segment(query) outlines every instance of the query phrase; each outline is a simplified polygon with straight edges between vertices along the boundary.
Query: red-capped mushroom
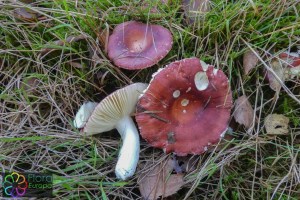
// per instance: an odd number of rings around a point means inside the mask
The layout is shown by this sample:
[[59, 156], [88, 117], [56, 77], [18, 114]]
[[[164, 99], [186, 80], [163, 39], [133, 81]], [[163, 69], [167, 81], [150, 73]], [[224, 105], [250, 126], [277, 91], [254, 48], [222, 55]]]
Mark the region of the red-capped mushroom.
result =
[[136, 118], [142, 137], [153, 146], [164, 149], [166, 153], [173, 152], [181, 156], [188, 154], [200, 154], [206, 150], [211, 145], [217, 143], [227, 130], [232, 104], [232, 96], [227, 77], [222, 71], [204, 63], [197, 58], [191, 58], [175, 62], [170, 64], [155, 74], [149, 86], [139, 100], [137, 107], [137, 113]]
[[133, 21], [129, 21], [118, 25], [114, 30], [113, 33], [109, 38], [108, 45], [108, 57], [119, 67], [131, 70], [137, 69], [141, 69], [152, 66], [157, 63], [168, 54], [172, 46], [172, 36], [169, 30], [163, 27], [158, 25], [144, 24], [140, 22]]
[[300, 57], [299, 53], [295, 52], [284, 52], [280, 54], [279, 53], [279, 58], [284, 62], [283, 64], [289, 68], [289, 72], [288, 73], [293, 76], [294, 75], [299, 75], [300, 73]]

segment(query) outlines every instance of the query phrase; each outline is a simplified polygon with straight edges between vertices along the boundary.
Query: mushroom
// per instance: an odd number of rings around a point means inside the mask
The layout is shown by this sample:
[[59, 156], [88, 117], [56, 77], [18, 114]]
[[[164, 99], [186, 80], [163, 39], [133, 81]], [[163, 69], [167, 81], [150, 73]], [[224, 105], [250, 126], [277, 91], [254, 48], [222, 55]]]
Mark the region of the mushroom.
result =
[[[146, 88], [148, 84], [139, 83], [135, 83], [118, 90], [108, 96], [101, 101], [95, 108], [92, 113], [88, 118], [87, 122], [83, 125], [83, 132], [88, 135], [92, 135], [98, 133], [109, 131], [116, 128], [121, 136], [123, 141], [123, 144], [120, 151], [118, 160], [116, 165], [115, 172], [116, 176], [120, 179], [125, 180], [133, 175], [136, 169], [139, 157], [140, 145], [139, 139], [139, 135], [131, 116], [135, 110], [136, 104], [139, 97]], [[81, 125], [82, 119], [87, 119], [83, 113], [84, 118], [79, 116], [80, 120], [75, 121]], [[87, 107], [85, 108], [90, 108], [93, 106]], [[90, 111], [87, 109], [87, 113]]]
[[98, 103], [92, 102], [85, 102], [80, 108], [76, 114], [75, 118], [73, 123], [76, 128], [83, 128], [89, 118], [94, 110]]
[[118, 25], [114, 30], [112, 35], [109, 37], [108, 46], [108, 57], [119, 67], [131, 70], [140, 69], [146, 68], [152, 66], [157, 63], [168, 54], [172, 46], [172, 36], [169, 30], [161, 26], [157, 25], [144, 24], [140, 22], [133, 21], [129, 21]]
[[227, 129], [232, 105], [232, 96], [228, 79], [222, 71], [204, 63], [197, 58], [190, 58], [171, 63], [154, 75], [147, 89], [138, 101], [136, 120], [138, 124], [141, 136], [154, 147], [162, 148], [166, 153], [173, 152], [180, 156], [191, 154], [200, 154], [207, 150], [209, 146], [218, 142], [224, 135]]

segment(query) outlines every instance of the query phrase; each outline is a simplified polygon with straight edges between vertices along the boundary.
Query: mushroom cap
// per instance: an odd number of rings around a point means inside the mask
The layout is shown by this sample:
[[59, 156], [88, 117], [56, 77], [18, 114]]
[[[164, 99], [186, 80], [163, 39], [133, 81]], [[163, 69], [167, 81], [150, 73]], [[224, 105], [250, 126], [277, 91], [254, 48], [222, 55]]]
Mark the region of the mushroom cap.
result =
[[169, 30], [161, 26], [157, 25], [144, 24], [140, 22], [130, 21], [117, 25], [112, 34], [109, 38], [108, 45], [108, 57], [119, 67], [131, 70], [140, 69], [146, 68], [152, 66], [157, 63], [168, 54], [172, 47], [172, 36]]
[[300, 55], [298, 53], [294, 52], [284, 52], [279, 54], [279, 58], [287, 62], [288, 65], [287, 66], [292, 68], [294, 67], [296, 67], [300, 66]]
[[127, 86], [116, 91], [105, 98], [97, 105], [84, 127], [83, 132], [90, 134], [94, 134], [109, 131], [115, 128], [116, 124], [124, 117], [131, 115], [135, 110], [136, 105], [139, 97], [146, 88], [148, 84], [140, 83], [136, 83]]
[[142, 137], [154, 147], [163, 148], [166, 153], [173, 152], [180, 156], [188, 154], [200, 154], [204, 152], [208, 146], [217, 142], [223, 136], [227, 129], [232, 105], [232, 96], [228, 79], [222, 71], [204, 63], [197, 58], [191, 58], [173, 62], [155, 74], [147, 89], [138, 101], [136, 119]]

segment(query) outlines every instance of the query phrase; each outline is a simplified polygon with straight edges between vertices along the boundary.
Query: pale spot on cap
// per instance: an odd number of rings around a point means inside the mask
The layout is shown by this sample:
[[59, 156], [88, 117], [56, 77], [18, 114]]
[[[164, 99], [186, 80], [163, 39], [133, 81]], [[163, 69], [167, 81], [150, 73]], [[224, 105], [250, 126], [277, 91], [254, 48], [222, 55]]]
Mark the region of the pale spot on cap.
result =
[[209, 81], [207, 76], [205, 72], [197, 72], [195, 75], [194, 80], [196, 88], [200, 91], [201, 91], [205, 90], [208, 86], [209, 85]]
[[182, 107], [183, 106], [187, 106], [189, 104], [189, 100], [187, 99], [183, 99], [181, 102]]
[[189, 87], [186, 91], [187, 94], [190, 90], [191, 92], [191, 87]]
[[200, 63], [202, 67], [203, 71], [207, 71], [208, 67], [210, 66], [203, 61], [201, 60], [200, 59]]
[[178, 98], [180, 95], [180, 91], [179, 90], [175, 90], [173, 93], [173, 97], [176, 98]]
[[213, 74], [216, 75], [217, 75], [218, 69], [213, 69]]

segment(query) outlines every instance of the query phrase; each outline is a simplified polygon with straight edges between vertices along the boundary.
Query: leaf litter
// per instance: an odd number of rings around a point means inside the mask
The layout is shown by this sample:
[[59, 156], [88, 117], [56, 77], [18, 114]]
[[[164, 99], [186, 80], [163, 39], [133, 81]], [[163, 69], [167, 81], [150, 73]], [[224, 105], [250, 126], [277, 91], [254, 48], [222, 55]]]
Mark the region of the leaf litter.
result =
[[274, 135], [284, 135], [289, 133], [288, 125], [289, 123], [289, 118], [284, 116], [285, 115], [277, 114], [271, 114], [267, 116], [264, 122], [265, 127], [267, 134]]
[[145, 173], [141, 174], [138, 181], [139, 185], [140, 192], [144, 199], [150, 200], [154, 200], [160, 197], [160, 196], [165, 197], [169, 196], [176, 193], [184, 184], [183, 175], [182, 173], [176, 174], [172, 174], [172, 172], [174, 168], [174, 161], [173, 159], [169, 159], [165, 162], [163, 162], [149, 170]]
[[255, 114], [250, 102], [249, 101], [247, 96], [243, 95], [244, 96], [240, 96], [235, 102], [235, 107], [234, 114], [233, 114], [236, 121], [237, 122], [240, 124], [244, 125], [247, 129], [251, 127], [253, 123], [253, 118]]
[[246, 51], [243, 56], [243, 64], [244, 74], [247, 75], [251, 72], [250, 71], [256, 67], [258, 63], [258, 59], [254, 52], [253, 53], [250, 49], [249, 51]]

